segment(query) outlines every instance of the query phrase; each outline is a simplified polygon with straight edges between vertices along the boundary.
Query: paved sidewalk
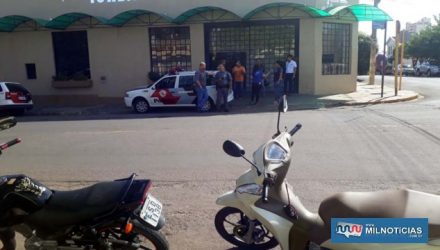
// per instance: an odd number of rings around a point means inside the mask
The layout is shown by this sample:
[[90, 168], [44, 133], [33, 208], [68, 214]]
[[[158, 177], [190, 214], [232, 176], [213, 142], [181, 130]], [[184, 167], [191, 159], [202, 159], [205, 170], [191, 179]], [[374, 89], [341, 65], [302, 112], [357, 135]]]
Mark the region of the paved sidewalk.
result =
[[[289, 110], [299, 110], [328, 108], [349, 105], [364, 105], [396, 102], [407, 101], [417, 99], [419, 95], [413, 91], [401, 90], [397, 96], [394, 96], [394, 89], [387, 87], [384, 88], [384, 97], [380, 98], [380, 85], [368, 85], [364, 83], [358, 83], [356, 92], [345, 94], [341, 94], [325, 96], [301, 95], [292, 95], [288, 96]], [[27, 114], [31, 116], [97, 116], [122, 115], [133, 114], [132, 110], [125, 107], [121, 100], [121, 104], [80, 107], [50, 106], [39, 107], [37, 106]], [[231, 113], [238, 113], [270, 112], [275, 110], [274, 99], [272, 91], [268, 90], [261, 98], [260, 102], [256, 105], [250, 105], [249, 93], [245, 97], [235, 100], [231, 104]], [[171, 112], [180, 112], [183, 110], [173, 109]], [[158, 113], [161, 111], [153, 111], [153, 113]], [[186, 111], [193, 111], [187, 108]], [[165, 112], [170, 113], [169, 109]]]
[[99, 115], [110, 115], [129, 114], [131, 110], [127, 108], [122, 104], [103, 105], [87, 106], [64, 106], [60, 105], [52, 106], [39, 106], [37, 105], [25, 115], [46, 116], [76, 116]]
[[366, 105], [371, 104], [390, 103], [406, 101], [417, 99], [419, 96], [419, 94], [413, 91], [407, 90], [402, 90], [398, 91], [398, 95], [395, 97], [394, 89], [389, 87], [384, 86], [384, 94], [381, 98], [381, 88], [380, 84], [373, 85], [369, 85], [365, 83], [358, 83], [357, 87], [357, 91], [352, 93], [335, 95], [325, 96], [318, 98], [320, 100], [339, 103], [341, 105]]

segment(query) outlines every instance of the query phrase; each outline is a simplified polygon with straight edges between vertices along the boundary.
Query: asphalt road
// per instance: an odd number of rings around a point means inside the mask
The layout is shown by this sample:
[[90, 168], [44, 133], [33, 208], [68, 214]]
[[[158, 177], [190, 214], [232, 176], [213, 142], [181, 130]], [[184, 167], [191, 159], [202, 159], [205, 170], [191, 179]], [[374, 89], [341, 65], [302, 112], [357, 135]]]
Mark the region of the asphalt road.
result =
[[[164, 231], [173, 249], [228, 249], [232, 247], [218, 236], [214, 228], [213, 218], [219, 207], [215, 205], [216, 197], [234, 187], [235, 179], [250, 167], [243, 160], [229, 157], [222, 152], [221, 146], [224, 139], [233, 139], [243, 145], [249, 155], [261, 144], [270, 138], [275, 131], [276, 114], [267, 112], [240, 115], [190, 116], [126, 119], [62, 121], [25, 121], [9, 131], [0, 134], [0, 141], [19, 136], [24, 142], [7, 151], [0, 160], [0, 174], [25, 173], [55, 188], [68, 189], [86, 185], [96, 181], [125, 177], [135, 171], [142, 178], [151, 178], [154, 182], [153, 194], [165, 204], [167, 225]], [[405, 103], [297, 111], [290, 111], [282, 116], [282, 124], [291, 127], [298, 122], [303, 123], [303, 129], [297, 134], [294, 149], [294, 158], [287, 178], [303, 202], [310, 210], [316, 211], [321, 200], [335, 192], [359, 190], [364, 191], [404, 187], [440, 194], [440, 78], [407, 78], [404, 83], [406, 88], [420, 92], [426, 98]]]

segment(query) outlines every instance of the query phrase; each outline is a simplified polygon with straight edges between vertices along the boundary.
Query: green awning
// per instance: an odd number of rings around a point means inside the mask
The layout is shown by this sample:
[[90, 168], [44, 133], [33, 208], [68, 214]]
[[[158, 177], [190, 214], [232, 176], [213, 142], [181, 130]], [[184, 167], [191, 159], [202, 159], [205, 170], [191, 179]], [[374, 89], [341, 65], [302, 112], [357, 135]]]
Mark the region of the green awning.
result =
[[183, 23], [190, 18], [201, 13], [209, 11], [214, 11], [216, 10], [225, 11], [230, 13], [237, 17], [237, 19], [240, 19], [240, 17], [234, 13], [230, 11], [219, 7], [205, 6], [204, 7], [200, 7], [191, 9], [186, 11], [174, 19], [174, 22], [178, 24], [182, 24]]
[[[158, 16], [165, 20], [165, 22], [171, 23], [173, 20], [169, 17], [165, 15], [145, 10], [135, 9], [137, 10], [131, 10], [120, 13], [112, 18], [106, 22], [106, 24], [114, 26], [120, 27], [124, 25], [131, 20], [140, 16], [143, 15], [153, 14]], [[155, 20], [151, 22], [157, 22], [161, 20], [159, 20]]]
[[247, 14], [243, 17], [244, 20], [248, 20], [252, 18], [255, 15], [266, 10], [271, 8], [290, 7], [296, 9], [297, 9], [306, 13], [310, 16], [315, 18], [324, 17], [328, 17], [331, 15], [330, 14], [323, 10], [308, 6], [300, 4], [283, 2], [278, 2], [280, 3], [272, 3], [261, 6], [253, 10]]
[[[252, 18], [259, 13], [267, 12], [273, 20], [293, 17], [288, 15], [297, 10], [307, 13], [311, 18], [322, 18], [333, 17], [341, 19], [345, 17], [351, 21], [355, 20], [360, 21], [391, 21], [392, 19], [387, 13], [380, 9], [371, 5], [363, 4], [340, 6], [325, 10], [319, 9], [301, 4], [285, 2], [277, 2], [261, 6], [251, 11], [242, 18], [229, 10], [218, 7], [208, 6], [194, 8], [186, 11], [174, 19], [168, 16], [151, 11], [138, 9], [130, 10], [120, 13], [109, 20], [105, 18], [93, 16], [83, 13], [67, 13], [56, 17], [49, 21], [41, 19], [37, 19], [18, 15], [5, 16], [0, 18], [0, 32], [11, 32], [20, 25], [29, 21], [34, 21], [40, 26], [45, 28], [63, 30], [82, 18], [92, 18], [98, 20], [99, 24], [116, 26], [119, 27], [124, 25], [131, 20], [142, 15], [157, 15], [157, 18], [153, 18], [149, 19], [148, 24], [161, 23], [171, 23], [182, 24], [190, 18], [205, 12], [214, 11], [221, 11], [220, 17], [205, 18], [207, 22], [214, 22], [218, 20], [226, 20], [224, 15], [232, 15], [234, 20], [241, 20], [246, 21]], [[273, 8], [279, 8], [277, 12], [266, 11]], [[287, 11], [281, 11], [281, 8], [287, 8]]]
[[365, 4], [355, 4], [357, 5], [344, 6], [340, 6], [327, 10], [327, 12], [333, 16], [338, 15], [344, 10], [348, 11], [355, 17], [357, 21], [392, 21], [392, 19], [387, 13], [380, 9], [374, 6]]
[[97, 19], [100, 22], [104, 24], [109, 20], [106, 19], [101, 17], [97, 17], [82, 13], [66, 13], [55, 18], [48, 22], [45, 26], [47, 28], [53, 29], [64, 30], [75, 22], [83, 18], [87, 18], [88, 17]]
[[33, 21], [37, 23], [38, 25], [43, 26], [48, 22], [48, 21], [41, 19], [36, 19], [18, 15], [10, 15], [12, 16], [7, 16], [0, 18], [0, 31], [3, 32], [11, 32], [15, 30], [18, 26], [24, 23], [29, 21]]

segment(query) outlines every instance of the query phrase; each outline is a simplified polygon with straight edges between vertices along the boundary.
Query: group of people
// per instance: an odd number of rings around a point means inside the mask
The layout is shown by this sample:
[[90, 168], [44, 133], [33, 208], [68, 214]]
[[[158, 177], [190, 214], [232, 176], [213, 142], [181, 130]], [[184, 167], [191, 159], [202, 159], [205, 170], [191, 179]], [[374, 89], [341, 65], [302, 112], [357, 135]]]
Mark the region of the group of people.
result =
[[294, 83], [297, 68], [297, 64], [292, 55], [288, 55], [284, 64], [282, 61], [275, 62], [272, 68], [269, 72], [266, 72], [264, 66], [259, 59], [257, 61], [253, 68], [251, 76], [252, 89], [251, 100], [250, 104], [254, 105], [258, 103], [262, 92], [265, 93], [265, 89], [270, 83], [269, 76], [272, 75], [272, 80], [274, 91], [275, 97], [275, 101], [278, 101], [283, 94], [288, 95], [295, 91], [295, 81]]
[[[230, 73], [226, 71], [224, 63], [218, 66], [218, 72], [215, 74], [214, 79], [216, 86], [217, 94], [217, 98], [216, 102], [217, 106], [217, 111], [229, 112], [228, 103], [228, 97], [229, 93], [232, 89], [232, 81], [233, 79]], [[203, 62], [201, 62], [198, 69], [195, 74], [195, 78], [194, 89], [197, 95], [197, 107], [199, 112], [206, 112], [205, 105], [208, 101], [209, 98], [207, 88], [206, 89], [207, 84], [208, 74], [206, 71], [206, 64]]]
[[[297, 64], [292, 55], [288, 55], [285, 62], [279, 61], [275, 62], [271, 70], [267, 72], [261, 60], [257, 59], [250, 75], [250, 82], [252, 86], [251, 97], [250, 105], [256, 105], [260, 99], [260, 94], [265, 92], [265, 88], [270, 84], [269, 76], [272, 75], [273, 86], [275, 95], [275, 102], [283, 95], [293, 93], [295, 88], [294, 81], [297, 69]], [[219, 64], [217, 73], [215, 74], [214, 79], [217, 91], [217, 111], [229, 112], [228, 101], [229, 92], [233, 90], [235, 99], [239, 99], [243, 97], [245, 87], [246, 69], [238, 60], [232, 69], [230, 74], [226, 69], [224, 63]], [[206, 88], [208, 76], [205, 63], [201, 62], [197, 71], [196, 70], [194, 89], [197, 95], [197, 107], [200, 112], [204, 112], [205, 105], [209, 98], [207, 89]]]

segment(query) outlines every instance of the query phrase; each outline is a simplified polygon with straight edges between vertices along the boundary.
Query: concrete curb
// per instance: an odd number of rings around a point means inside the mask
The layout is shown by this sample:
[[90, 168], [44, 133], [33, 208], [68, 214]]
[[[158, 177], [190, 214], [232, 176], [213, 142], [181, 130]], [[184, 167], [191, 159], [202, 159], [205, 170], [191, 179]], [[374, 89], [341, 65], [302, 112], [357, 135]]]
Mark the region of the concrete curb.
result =
[[345, 103], [346, 106], [350, 106], [367, 105], [371, 105], [380, 104], [391, 103], [404, 102], [414, 100], [419, 98], [419, 94], [416, 93], [416, 94], [405, 97], [400, 98], [396, 99], [389, 99], [391, 100], [383, 99], [375, 101], [363, 102], [357, 102], [349, 103], [351, 102]]
[[[417, 93], [413, 92], [409, 94], [400, 98], [390, 99], [394, 97], [392, 96], [381, 99], [370, 101], [362, 102], [350, 100], [323, 100], [315, 99], [314, 101], [303, 103], [299, 105], [295, 105], [295, 103], [292, 103], [291, 110], [308, 110], [324, 108], [333, 108], [347, 106], [353, 106], [370, 105], [390, 103], [404, 102], [413, 100], [424, 97]], [[130, 114], [128, 111], [119, 107], [116, 109], [108, 109], [100, 107], [95, 107], [91, 108], [90, 107], [82, 109], [80, 108], [71, 109], [45, 110], [44, 109], [37, 111], [31, 112], [28, 116], [63, 116], [67, 117], [84, 116], [106, 116]], [[242, 105], [239, 109], [243, 108], [244, 113], [253, 112], [252, 108], [250, 108], [246, 105]], [[257, 113], [265, 110], [266, 107], [258, 107]], [[268, 104], [267, 107], [273, 104]]]

